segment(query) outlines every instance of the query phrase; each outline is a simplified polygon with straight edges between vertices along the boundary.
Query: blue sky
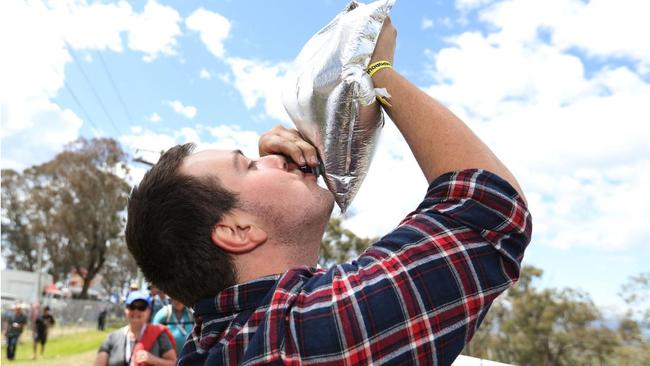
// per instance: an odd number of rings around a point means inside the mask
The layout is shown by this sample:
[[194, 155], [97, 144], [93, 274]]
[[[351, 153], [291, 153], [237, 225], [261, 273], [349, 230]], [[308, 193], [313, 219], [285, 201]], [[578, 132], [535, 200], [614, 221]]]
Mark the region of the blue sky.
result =
[[[391, 16], [399, 34], [395, 67], [418, 86], [450, 107], [489, 145], [515, 173], [527, 193], [534, 219], [534, 239], [524, 262], [545, 269], [544, 286], [583, 288], [601, 305], [621, 308], [616, 292], [628, 277], [650, 269], [650, 194], [650, 62], [650, 23], [645, 20], [650, 4], [642, 0], [502, 0], [413, 1], [397, 0]], [[348, 3], [336, 0], [290, 1], [120, 1], [0, 1], [0, 121], [2, 125], [2, 167], [19, 169], [51, 159], [65, 143], [80, 137], [115, 137], [131, 155], [155, 160], [155, 152], [191, 140], [207, 147], [233, 148], [240, 145], [247, 154], [255, 155], [258, 135], [279, 123], [292, 125], [280, 102], [278, 85], [303, 44]], [[387, 124], [368, 177], [345, 219], [346, 225], [361, 235], [380, 235], [391, 229], [421, 198], [426, 187], [416, 164], [394, 126]], [[146, 168], [134, 162], [131, 177], [137, 183]]]

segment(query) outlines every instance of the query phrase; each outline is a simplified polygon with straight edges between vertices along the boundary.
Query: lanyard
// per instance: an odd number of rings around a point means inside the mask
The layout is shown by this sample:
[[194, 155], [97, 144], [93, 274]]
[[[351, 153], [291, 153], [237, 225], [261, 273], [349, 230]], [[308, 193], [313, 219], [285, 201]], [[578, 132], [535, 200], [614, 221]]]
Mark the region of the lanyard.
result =
[[[185, 338], [188, 332], [185, 328], [185, 322], [183, 322], [183, 319], [188, 311], [187, 308], [184, 308], [179, 319], [176, 315], [176, 312], [172, 309], [174, 313], [174, 317], [176, 318], [178, 326], [177, 328]], [[187, 318], [189, 321], [189, 314]]]
[[[133, 356], [131, 346], [128, 335], [129, 331], [129, 327], [128, 326], [124, 329], [126, 330], [125, 337], [126, 344], [125, 345], [125, 361], [127, 365], [131, 365]], [[139, 336], [135, 339], [134, 346], [142, 337], [146, 329], [147, 325], [145, 324], [141, 329]]]

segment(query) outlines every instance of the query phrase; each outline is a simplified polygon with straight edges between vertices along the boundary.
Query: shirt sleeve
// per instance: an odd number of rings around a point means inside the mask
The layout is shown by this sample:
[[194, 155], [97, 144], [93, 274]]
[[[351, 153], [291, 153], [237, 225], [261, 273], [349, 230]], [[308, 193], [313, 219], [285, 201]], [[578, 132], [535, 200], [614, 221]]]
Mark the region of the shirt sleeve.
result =
[[115, 337], [113, 332], [112, 332], [105, 338], [103, 342], [100, 346], [97, 353], [101, 352], [105, 352], [109, 354], [110, 355], [115, 343]]
[[524, 251], [531, 238], [532, 227], [531, 218], [524, 202], [512, 186], [494, 174], [480, 170], [466, 170], [459, 172], [444, 174], [431, 183], [424, 199], [417, 209], [408, 215], [397, 228], [374, 244], [355, 261], [337, 266], [308, 280], [295, 300], [291, 315], [292, 347], [302, 354], [337, 354], [360, 363], [451, 364], [474, 334], [493, 300], [517, 280]]
[[161, 332], [155, 341], [159, 344], [158, 345], [160, 352], [159, 357], [160, 357], [170, 350], [173, 349], [171, 341], [168, 336], [165, 332]]
[[157, 311], [153, 318], [152, 323], [155, 324], [162, 324], [164, 323], [165, 315], [165, 309], [163, 306], [163, 308]]

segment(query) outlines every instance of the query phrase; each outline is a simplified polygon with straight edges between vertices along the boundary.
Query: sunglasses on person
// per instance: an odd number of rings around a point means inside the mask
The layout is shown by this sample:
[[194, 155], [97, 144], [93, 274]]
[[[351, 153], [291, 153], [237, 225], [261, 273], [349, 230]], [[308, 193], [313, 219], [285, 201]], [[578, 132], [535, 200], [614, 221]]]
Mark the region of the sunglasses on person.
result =
[[142, 311], [140, 312], [147, 310], [148, 306], [147, 302], [137, 301], [136, 302], [126, 305], [127, 309], [134, 311], [132, 310]]

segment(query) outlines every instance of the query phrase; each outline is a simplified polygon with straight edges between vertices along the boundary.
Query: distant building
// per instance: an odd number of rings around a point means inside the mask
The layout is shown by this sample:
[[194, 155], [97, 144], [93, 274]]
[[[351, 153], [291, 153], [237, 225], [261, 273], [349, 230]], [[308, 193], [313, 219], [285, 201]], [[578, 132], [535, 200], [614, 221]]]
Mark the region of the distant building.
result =
[[42, 293], [43, 289], [52, 284], [53, 280], [52, 276], [46, 273], [41, 274], [40, 290], [38, 287], [38, 274], [35, 272], [22, 271], [16, 270], [1, 270], [1, 282], [0, 286], [3, 302], [8, 301], [31, 303], [37, 302], [39, 292]]

